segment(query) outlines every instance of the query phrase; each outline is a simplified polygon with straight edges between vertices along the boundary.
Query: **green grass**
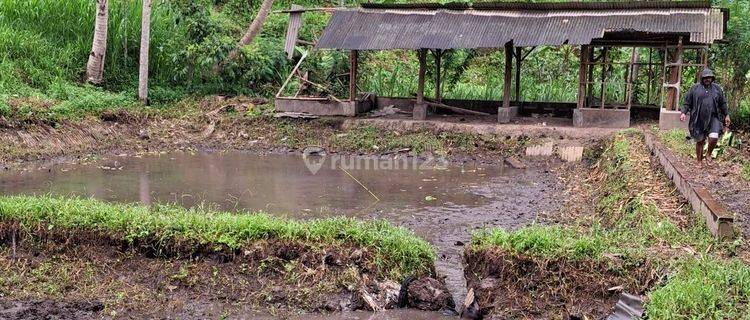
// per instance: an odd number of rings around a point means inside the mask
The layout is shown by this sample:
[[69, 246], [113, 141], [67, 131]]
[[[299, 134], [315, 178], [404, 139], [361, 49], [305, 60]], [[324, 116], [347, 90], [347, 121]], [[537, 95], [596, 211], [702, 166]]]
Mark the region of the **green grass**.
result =
[[587, 259], [599, 259], [604, 252], [608, 250], [606, 240], [602, 233], [586, 234], [580, 234], [560, 226], [532, 226], [522, 228], [516, 231], [508, 231], [501, 229], [490, 229], [479, 231], [472, 236], [472, 246], [480, 250], [484, 248], [497, 247], [513, 252], [528, 255], [548, 258]]
[[740, 175], [743, 179], [750, 181], [750, 162], [745, 162], [742, 166], [741, 170]]
[[710, 257], [695, 258], [689, 257], [679, 262], [675, 272], [671, 275], [666, 284], [649, 293], [649, 300], [646, 306], [646, 311], [650, 319], [750, 319], [750, 268], [739, 260], [720, 261]]
[[88, 231], [101, 232], [131, 243], [152, 243], [157, 246], [186, 245], [202, 245], [207, 247], [237, 249], [250, 245], [255, 241], [276, 239], [300, 241], [313, 246], [323, 246], [349, 243], [372, 250], [381, 275], [398, 280], [405, 276], [429, 273], [434, 263], [435, 251], [428, 243], [402, 227], [395, 227], [382, 220], [362, 222], [347, 218], [333, 218], [305, 221], [299, 221], [276, 218], [264, 213], [233, 213], [159, 205], [151, 207], [129, 204], [112, 204], [91, 199], [20, 196], [0, 197], [0, 222], [18, 223], [25, 232], [33, 233], [37, 230]]
[[660, 130], [656, 131], [657, 135], [663, 143], [672, 150], [677, 153], [684, 156], [693, 157], [695, 156], [695, 146], [686, 138], [688, 134], [685, 130], [679, 129], [673, 129], [666, 131]]

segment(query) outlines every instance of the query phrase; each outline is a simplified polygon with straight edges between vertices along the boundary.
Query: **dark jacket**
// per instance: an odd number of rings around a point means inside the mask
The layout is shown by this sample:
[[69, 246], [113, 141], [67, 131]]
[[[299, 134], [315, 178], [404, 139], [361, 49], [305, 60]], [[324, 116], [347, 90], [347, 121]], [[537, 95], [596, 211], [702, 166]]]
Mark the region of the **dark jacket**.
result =
[[691, 136], [698, 137], [706, 135], [710, 129], [712, 119], [717, 118], [723, 123], [723, 119], [728, 113], [728, 109], [726, 99], [722, 88], [717, 84], [713, 82], [707, 88], [702, 82], [706, 77], [714, 78], [712, 71], [706, 67], [701, 74], [701, 82], [694, 85], [685, 95], [685, 102], [681, 109], [682, 113], [690, 114], [690, 120], [689, 125]]

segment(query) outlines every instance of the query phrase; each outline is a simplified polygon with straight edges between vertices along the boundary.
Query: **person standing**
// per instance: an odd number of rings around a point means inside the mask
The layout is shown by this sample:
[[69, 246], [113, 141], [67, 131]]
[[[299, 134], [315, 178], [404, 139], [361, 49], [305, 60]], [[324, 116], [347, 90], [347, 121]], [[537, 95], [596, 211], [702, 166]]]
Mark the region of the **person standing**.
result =
[[708, 140], [708, 148], [706, 156], [708, 162], [712, 153], [718, 141], [719, 136], [724, 126], [728, 127], [731, 122], [728, 112], [727, 102], [722, 88], [718, 84], [714, 83], [715, 77], [713, 73], [709, 68], [705, 68], [702, 72], [700, 82], [695, 84], [686, 94], [684, 104], [681, 109], [680, 121], [685, 122], [689, 114], [689, 130], [691, 138], [696, 141], [696, 156], [698, 164], [701, 165], [704, 157], [703, 150], [707, 138]]

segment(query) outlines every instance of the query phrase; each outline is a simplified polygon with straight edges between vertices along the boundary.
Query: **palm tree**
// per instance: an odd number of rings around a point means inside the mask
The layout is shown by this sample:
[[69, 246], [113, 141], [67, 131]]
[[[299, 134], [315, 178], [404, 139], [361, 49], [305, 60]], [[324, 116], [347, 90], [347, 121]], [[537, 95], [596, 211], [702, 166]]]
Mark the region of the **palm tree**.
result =
[[148, 102], [148, 82], [149, 60], [150, 29], [151, 4], [151, 0], [143, 0], [142, 5], [142, 18], [140, 52], [138, 96], [140, 101], [146, 105]]
[[[252, 41], [259, 32], [267, 17], [275, 0], [263, 0], [258, 13], [235, 48], [229, 53], [224, 63], [234, 60], [239, 54], [240, 49], [252, 42]], [[223, 63], [214, 65], [214, 71], [216, 72], [220, 71]]]
[[104, 63], [106, 54], [108, 25], [108, 0], [97, 0], [96, 9], [95, 27], [91, 53], [90, 53], [86, 68], [86, 81], [96, 84], [101, 84], [103, 81]]

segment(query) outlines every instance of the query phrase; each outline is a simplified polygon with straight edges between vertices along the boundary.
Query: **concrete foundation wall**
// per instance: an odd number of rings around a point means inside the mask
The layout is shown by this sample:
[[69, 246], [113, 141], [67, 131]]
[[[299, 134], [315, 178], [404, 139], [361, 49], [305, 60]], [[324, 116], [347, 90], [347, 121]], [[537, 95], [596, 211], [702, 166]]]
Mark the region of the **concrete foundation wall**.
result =
[[687, 171], [677, 160], [673, 154], [665, 147], [651, 134], [646, 131], [645, 136], [646, 143], [650, 150], [655, 154], [668, 177], [672, 180], [679, 191], [688, 201], [696, 213], [704, 217], [711, 233], [720, 239], [727, 240], [734, 238], [734, 231], [733, 226], [734, 220], [734, 216], [703, 187], [699, 185], [693, 185], [682, 173]]
[[683, 129], [686, 131], [688, 130], [689, 118], [684, 122], [680, 121], [681, 111], [672, 111], [664, 109], [661, 109], [659, 116], [659, 128], [662, 130]]
[[[572, 117], [572, 110], [576, 107], [576, 103], [540, 102], [523, 102], [511, 101], [511, 107], [517, 107], [518, 115], [525, 116], [529, 116], [532, 114], [551, 114], [557, 117]], [[498, 107], [502, 105], [502, 101], [486, 100], [445, 99], [441, 101], [448, 105], [491, 114], [497, 114]], [[394, 106], [405, 111], [411, 111], [415, 102], [414, 99], [399, 97], [376, 97], [376, 108], [382, 108], [388, 106]], [[445, 112], [439, 108], [435, 111], [439, 114]]]
[[371, 110], [373, 105], [370, 101], [343, 101], [339, 102], [331, 100], [305, 100], [290, 98], [277, 98], [275, 101], [275, 107], [277, 111], [288, 112], [299, 112], [322, 116], [354, 116]]
[[610, 128], [628, 128], [630, 125], [630, 110], [622, 109], [605, 109], [584, 108], [580, 109], [575, 109], [573, 115], [573, 123], [575, 127], [587, 127]]

